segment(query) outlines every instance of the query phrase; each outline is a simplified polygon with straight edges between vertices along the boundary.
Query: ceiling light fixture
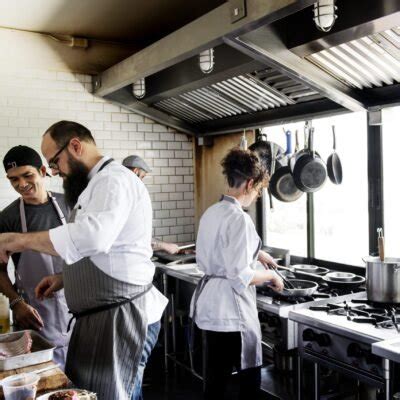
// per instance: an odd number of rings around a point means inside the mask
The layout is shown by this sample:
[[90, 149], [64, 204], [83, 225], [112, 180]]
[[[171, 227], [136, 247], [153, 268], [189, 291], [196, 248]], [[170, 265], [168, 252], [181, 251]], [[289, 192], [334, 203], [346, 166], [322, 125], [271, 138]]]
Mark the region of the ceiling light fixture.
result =
[[134, 96], [138, 99], [143, 99], [146, 93], [145, 86], [145, 78], [140, 78], [138, 81], [134, 82], [133, 87], [133, 92]]
[[215, 49], [211, 48], [204, 51], [199, 54], [199, 65], [202, 72], [206, 74], [211, 73], [214, 67], [214, 50]]
[[335, 11], [338, 9], [335, 5], [335, 0], [320, 0], [314, 3], [314, 20], [316, 25], [318, 29], [324, 32], [329, 32], [333, 26], [337, 17]]

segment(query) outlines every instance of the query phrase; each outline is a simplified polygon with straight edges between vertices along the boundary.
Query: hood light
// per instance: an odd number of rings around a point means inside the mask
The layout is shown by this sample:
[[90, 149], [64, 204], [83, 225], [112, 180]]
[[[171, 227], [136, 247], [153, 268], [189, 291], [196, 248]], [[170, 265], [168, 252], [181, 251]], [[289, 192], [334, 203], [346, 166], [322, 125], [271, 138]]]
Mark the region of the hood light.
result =
[[199, 54], [199, 65], [202, 72], [206, 74], [211, 73], [214, 67], [214, 50], [215, 49], [211, 48], [204, 51]]
[[134, 96], [138, 99], [143, 99], [146, 93], [145, 86], [145, 78], [140, 78], [138, 81], [134, 82], [133, 87], [133, 92]]
[[318, 29], [324, 32], [329, 32], [333, 26], [337, 17], [335, 11], [338, 9], [335, 5], [335, 0], [320, 0], [314, 3], [314, 20], [316, 25]]

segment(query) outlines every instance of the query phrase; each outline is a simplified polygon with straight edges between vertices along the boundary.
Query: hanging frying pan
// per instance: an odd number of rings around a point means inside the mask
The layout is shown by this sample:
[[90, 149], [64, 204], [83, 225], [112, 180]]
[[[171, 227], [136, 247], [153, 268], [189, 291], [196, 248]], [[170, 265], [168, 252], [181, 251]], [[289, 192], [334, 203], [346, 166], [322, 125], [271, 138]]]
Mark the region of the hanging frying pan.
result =
[[[272, 195], [282, 202], [291, 202], [295, 201], [302, 196], [303, 192], [298, 189], [295, 184], [291, 173], [290, 166], [286, 165], [276, 169], [274, 173], [271, 178], [269, 185]], [[290, 156], [292, 147], [291, 138], [291, 131], [285, 131], [287, 144], [286, 156], [290, 160]]]
[[329, 157], [327, 161], [327, 167], [328, 175], [332, 183], [338, 185], [342, 183], [342, 177], [343, 179], [342, 171], [342, 167], [340, 159], [337, 153], [336, 152], [336, 143], [335, 126], [332, 126], [333, 142], [333, 152]]
[[[308, 154], [308, 150], [307, 148], [308, 144], [309, 132], [310, 128], [309, 121], [306, 121], [304, 129], [304, 147], [302, 150], [298, 151], [296, 149], [296, 151], [291, 158], [289, 163], [292, 174], [292, 176], [294, 172], [294, 168], [297, 160], [305, 154]], [[298, 139], [297, 134], [298, 136], [298, 131], [296, 131], [296, 148], [299, 148]]]
[[315, 192], [321, 189], [327, 178], [327, 174], [326, 165], [319, 155], [313, 149], [313, 137], [314, 129], [310, 127], [308, 149], [297, 159], [294, 167], [293, 176], [297, 188], [304, 192], [310, 193]]

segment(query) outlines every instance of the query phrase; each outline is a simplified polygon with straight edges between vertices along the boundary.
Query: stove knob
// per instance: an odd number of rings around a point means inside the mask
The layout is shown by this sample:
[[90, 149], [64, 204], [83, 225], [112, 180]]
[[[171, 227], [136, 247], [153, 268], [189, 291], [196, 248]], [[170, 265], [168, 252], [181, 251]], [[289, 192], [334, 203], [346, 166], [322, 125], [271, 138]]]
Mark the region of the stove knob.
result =
[[320, 347], [325, 347], [330, 345], [331, 344], [331, 340], [328, 334], [324, 333], [317, 335], [316, 340], [316, 341]]
[[302, 334], [303, 341], [312, 341], [316, 340], [316, 334], [313, 330], [308, 328], [303, 331], [303, 336]]
[[350, 357], [360, 358], [364, 356], [364, 351], [359, 344], [355, 343], [350, 343], [347, 349], [347, 356]]

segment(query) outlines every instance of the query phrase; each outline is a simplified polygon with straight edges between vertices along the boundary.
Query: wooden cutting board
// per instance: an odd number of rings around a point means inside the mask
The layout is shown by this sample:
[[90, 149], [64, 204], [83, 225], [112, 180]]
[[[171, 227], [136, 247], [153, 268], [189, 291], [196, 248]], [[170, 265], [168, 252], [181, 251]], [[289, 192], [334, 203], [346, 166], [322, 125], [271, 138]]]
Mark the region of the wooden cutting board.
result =
[[[60, 368], [54, 368], [54, 369], [40, 373], [40, 380], [38, 384], [38, 388], [37, 393], [41, 394], [47, 391], [60, 389], [66, 387], [69, 382], [67, 377]], [[0, 372], [0, 380], [9, 376], [26, 372], [33, 372], [40, 369], [50, 366], [55, 365], [53, 361], [35, 365], [6, 371]], [[3, 391], [0, 387], [0, 399], [4, 399]]]

